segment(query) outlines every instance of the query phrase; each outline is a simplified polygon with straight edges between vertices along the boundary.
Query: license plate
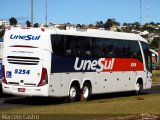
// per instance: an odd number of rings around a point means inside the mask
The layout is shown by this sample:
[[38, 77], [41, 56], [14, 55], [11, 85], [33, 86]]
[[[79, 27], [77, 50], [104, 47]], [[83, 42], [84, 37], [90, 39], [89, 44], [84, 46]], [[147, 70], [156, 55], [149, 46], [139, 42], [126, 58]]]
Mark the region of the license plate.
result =
[[18, 88], [18, 92], [25, 92], [27, 90], [24, 88]]

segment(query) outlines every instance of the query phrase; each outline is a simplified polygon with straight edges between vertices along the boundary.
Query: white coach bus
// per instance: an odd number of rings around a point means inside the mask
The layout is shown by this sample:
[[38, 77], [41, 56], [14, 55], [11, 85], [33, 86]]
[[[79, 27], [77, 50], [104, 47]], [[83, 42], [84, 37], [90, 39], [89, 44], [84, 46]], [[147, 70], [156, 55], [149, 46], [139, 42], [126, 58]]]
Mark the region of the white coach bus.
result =
[[150, 89], [152, 84], [151, 63], [151, 55], [147, 41], [140, 36], [135, 34], [105, 31], [84, 29], [70, 30], [58, 30], [39, 28], [12, 28], [7, 30], [6, 30], [4, 38], [3, 63], [2, 75], [3, 77], [2, 84], [4, 93], [27, 96], [43, 96], [64, 97], [68, 97], [70, 101], [74, 101], [79, 100], [80, 94], [87, 100], [89, 99], [90, 95], [95, 94], [129, 91], [135, 91], [138, 93], [145, 89]]

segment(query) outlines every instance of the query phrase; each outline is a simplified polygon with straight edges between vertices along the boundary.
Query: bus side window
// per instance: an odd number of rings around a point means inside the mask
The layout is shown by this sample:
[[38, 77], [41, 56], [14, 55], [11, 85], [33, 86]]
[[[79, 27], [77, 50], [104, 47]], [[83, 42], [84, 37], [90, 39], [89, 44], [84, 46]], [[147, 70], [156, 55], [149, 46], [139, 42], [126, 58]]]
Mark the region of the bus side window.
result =
[[129, 58], [130, 56], [130, 48], [129, 41], [127, 40], [119, 40], [118, 43], [118, 57], [123, 58]]
[[79, 37], [79, 52], [81, 57], [91, 57], [92, 53], [91, 50], [92, 52], [92, 38], [88, 37]]
[[55, 54], [63, 56], [65, 52], [65, 45], [64, 40], [64, 36], [58, 35], [52, 35], [51, 38], [52, 45], [52, 49]]
[[131, 49], [130, 47], [131, 51], [131, 58], [133, 58], [137, 59], [141, 61], [143, 61], [142, 58], [140, 47], [138, 41], [131, 41], [130, 44]]
[[112, 58], [116, 58], [118, 54], [117, 53], [117, 40], [113, 39], [106, 39], [104, 43], [104, 56], [107, 57]]
[[71, 46], [70, 48], [71, 44], [70, 46], [71, 42], [71, 38], [70, 40], [68, 36], [65, 36], [65, 40], [64, 38], [65, 42], [65, 56], [70, 56], [71, 54]]
[[78, 46], [78, 42], [77, 38], [72, 36], [70, 47], [71, 47], [71, 56], [73, 56], [77, 57], [78, 55], [78, 48], [77, 50]]
[[146, 42], [141, 42], [142, 47], [145, 59], [146, 64], [146, 68], [150, 71], [152, 71], [152, 64], [151, 53], [149, 49], [149, 44], [145, 43]]
[[65, 46], [66, 50], [64, 51], [66, 51], [65, 55], [68, 56], [76, 56], [74, 57], [78, 56], [77, 43], [76, 37], [72, 36], [66, 36], [66, 41], [65, 39], [66, 43], [65, 41], [66, 48]]
[[121, 58], [125, 57], [124, 56], [124, 45], [125, 41], [124, 43], [121, 39], [118, 43], [118, 56]]
[[86, 37], [85, 39], [86, 43], [85, 41], [86, 45], [85, 44], [86, 47], [85, 54], [87, 57], [91, 57], [92, 55], [92, 38], [90, 37]]
[[103, 57], [103, 39], [101, 38], [94, 38], [93, 41], [93, 57]]
[[114, 56], [114, 52], [113, 48], [114, 50], [113, 45], [110, 45], [108, 46], [107, 57], [113, 57]]
[[85, 55], [85, 42], [83, 38], [84, 37], [79, 37], [79, 52], [80, 56], [84, 57]]

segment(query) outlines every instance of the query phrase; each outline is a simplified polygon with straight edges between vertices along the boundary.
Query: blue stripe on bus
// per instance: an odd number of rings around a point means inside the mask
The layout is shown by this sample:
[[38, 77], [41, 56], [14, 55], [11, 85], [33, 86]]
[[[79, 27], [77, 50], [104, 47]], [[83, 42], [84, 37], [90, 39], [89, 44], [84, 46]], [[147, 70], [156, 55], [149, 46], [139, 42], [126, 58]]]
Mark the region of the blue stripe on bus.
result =
[[[95, 70], [90, 70], [92, 69], [86, 70], [87, 69], [83, 70], [75, 70], [74, 65], [75, 65], [76, 57], [69, 57], [57, 56], [59, 55], [52, 54], [51, 69], [51, 73], [55, 73], [68, 72], [95, 72]], [[83, 57], [79, 58], [79, 61], [84, 60], [89, 60], [94, 61], [92, 60], [97, 60], [100, 58], [92, 58]], [[97, 65], [96, 67], [98, 68], [99, 66]], [[80, 66], [80, 64], [77, 65]], [[88, 66], [89, 65], [85, 66], [88, 67]]]

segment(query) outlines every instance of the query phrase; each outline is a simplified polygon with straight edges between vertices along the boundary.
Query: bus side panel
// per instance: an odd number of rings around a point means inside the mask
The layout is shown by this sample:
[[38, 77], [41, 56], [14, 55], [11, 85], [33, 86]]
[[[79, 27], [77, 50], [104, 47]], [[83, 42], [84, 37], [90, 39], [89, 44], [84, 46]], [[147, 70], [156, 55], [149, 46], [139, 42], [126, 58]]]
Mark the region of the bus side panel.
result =
[[[69, 96], [69, 90], [71, 86], [71, 85], [74, 81], [78, 81], [80, 89], [82, 88], [85, 81], [87, 80], [91, 82], [91, 85], [92, 89], [97, 91], [98, 93], [98, 86], [97, 86], [96, 82], [99, 78], [100, 77], [96, 77], [98, 73], [88, 72], [65, 72], [67, 73], [62, 73], [62, 77], [60, 87], [60, 97]], [[96, 85], [94, 85], [95, 83]]]
[[81, 88], [82, 88], [84, 83], [86, 82], [84, 81], [90, 81], [91, 83], [92, 94], [97, 93], [99, 93], [99, 88], [98, 84], [99, 80], [99, 74], [101, 73], [97, 72], [82, 72], [82, 81]]
[[51, 73], [49, 84], [50, 84], [49, 87], [49, 96], [59, 97], [60, 93], [60, 85], [62, 77], [61, 73]]
[[97, 93], [108, 93], [115, 92], [130, 91], [135, 90], [137, 80], [139, 79], [137, 78], [142, 78], [143, 82], [144, 89], [146, 89], [145, 87], [146, 83], [147, 85], [145, 77], [145, 72], [143, 71], [124, 71], [122, 72], [101, 72], [100, 75], [99, 82], [98, 80], [99, 91], [94, 92]]
[[71, 86], [71, 85], [74, 81], [78, 81], [80, 85], [81, 83], [82, 73], [78, 72], [80, 73], [76, 72], [78, 73], [69, 72], [65, 72], [67, 73], [62, 73], [62, 76], [60, 90], [60, 96], [62, 97], [69, 96], [69, 90]]
[[122, 86], [124, 91], [130, 91], [135, 90], [136, 77], [136, 73], [138, 72], [132, 71], [124, 71], [123, 73], [122, 71], [121, 78], [122, 79], [123, 79], [122, 83], [120, 83], [124, 86]]
[[60, 96], [67, 96], [70, 94], [68, 92], [70, 84], [69, 86], [69, 84], [71, 80], [70, 77], [70, 73], [68, 72], [60, 74], [63, 76], [60, 78], [63, 78], [59, 81], [61, 81], [60, 86]]

